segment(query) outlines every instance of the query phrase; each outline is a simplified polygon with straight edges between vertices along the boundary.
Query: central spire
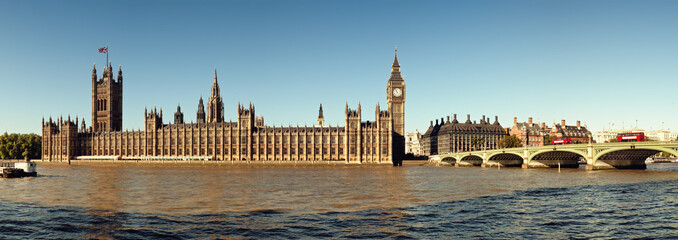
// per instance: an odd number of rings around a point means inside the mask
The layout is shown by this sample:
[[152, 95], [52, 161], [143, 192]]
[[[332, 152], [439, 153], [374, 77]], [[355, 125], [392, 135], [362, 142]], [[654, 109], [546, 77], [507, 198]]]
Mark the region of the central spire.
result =
[[394, 61], [392, 66], [392, 70], [397, 70], [395, 69], [399, 70], [400, 67], [397, 56], [397, 44], [395, 47], [395, 54]]
[[220, 91], [217, 79], [217, 70], [215, 66], [214, 78], [214, 82], [213, 83], [211, 96], [210, 98], [218, 97], [220, 95]]
[[215, 66], [214, 79], [211, 94], [208, 104], [207, 118], [207, 122], [223, 122], [223, 104], [222, 99], [220, 96], [220, 91], [217, 78], [217, 70]]
[[214, 77], [214, 83], [217, 83], [217, 70], [215, 66]]
[[400, 67], [397, 56], [397, 47], [396, 45], [395, 50], [394, 60], [393, 62], [391, 75], [389, 79], [389, 81], [403, 81], [402, 77], [400, 73]]

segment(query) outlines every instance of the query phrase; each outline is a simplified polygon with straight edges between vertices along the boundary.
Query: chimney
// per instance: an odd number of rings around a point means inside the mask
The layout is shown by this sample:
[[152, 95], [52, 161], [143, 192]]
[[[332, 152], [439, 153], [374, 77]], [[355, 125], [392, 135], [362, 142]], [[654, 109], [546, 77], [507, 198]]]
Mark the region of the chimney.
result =
[[485, 119], [486, 119], [485, 115], [482, 115], [482, 117], [481, 122], [484, 123], [485, 123]]
[[580, 128], [581, 124], [579, 120], [577, 120], [576, 123], [577, 128]]
[[436, 119], [436, 125], [439, 125], [438, 119]]
[[566, 123], [567, 122], [563, 119], [562, 121], [561, 119], [561, 126], [563, 126], [564, 127]]
[[433, 121], [430, 121], [430, 126], [433, 126]]
[[449, 123], [450, 121], [450, 116], [447, 116], [447, 121], [445, 122]]
[[514, 117], [514, 125], [517, 125], [517, 117]]
[[541, 127], [544, 131], [546, 129], [546, 125], [545, 122], [543, 122], [541, 123]]
[[531, 117], [529, 117], [528, 120], [528, 125], [531, 126], [532, 126], [533, 122], [533, 118]]

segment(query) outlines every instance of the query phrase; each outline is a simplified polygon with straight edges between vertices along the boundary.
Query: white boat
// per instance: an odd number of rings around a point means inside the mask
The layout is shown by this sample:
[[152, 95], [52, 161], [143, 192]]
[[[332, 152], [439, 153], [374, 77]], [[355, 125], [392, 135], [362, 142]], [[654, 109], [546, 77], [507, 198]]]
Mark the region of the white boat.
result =
[[28, 161], [24, 161], [22, 162], [0, 162], [0, 177], [24, 177], [33, 176], [31, 177], [37, 176], [36, 163]]

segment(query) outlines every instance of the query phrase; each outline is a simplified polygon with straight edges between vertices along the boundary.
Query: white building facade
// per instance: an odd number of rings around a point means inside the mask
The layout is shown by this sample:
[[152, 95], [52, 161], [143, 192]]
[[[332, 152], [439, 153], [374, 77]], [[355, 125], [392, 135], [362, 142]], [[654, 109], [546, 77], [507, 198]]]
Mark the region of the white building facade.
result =
[[416, 156], [418, 156], [422, 155], [422, 145], [420, 140], [422, 136], [421, 133], [416, 130], [417, 131], [413, 132], [406, 133], [405, 138], [405, 153], [408, 154], [412, 154]]

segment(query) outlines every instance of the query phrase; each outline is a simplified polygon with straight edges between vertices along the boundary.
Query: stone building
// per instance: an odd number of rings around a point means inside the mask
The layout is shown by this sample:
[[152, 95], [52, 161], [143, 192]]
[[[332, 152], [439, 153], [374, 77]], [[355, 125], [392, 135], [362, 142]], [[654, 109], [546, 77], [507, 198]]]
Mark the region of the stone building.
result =
[[419, 156], [423, 155], [422, 148], [421, 140], [422, 134], [417, 130], [418, 131], [410, 132], [406, 133], [406, 141], [405, 150], [406, 154], [412, 154], [415, 156]]
[[590, 131], [585, 126], [581, 126], [580, 120], [576, 121], [576, 125], [566, 125], [566, 120], [561, 120], [561, 124], [556, 124], [554, 123], [550, 130], [550, 135], [553, 137], [570, 137], [572, 144], [583, 143], [587, 143], [592, 139], [592, 135]]
[[517, 117], [514, 117], [513, 126], [510, 128], [509, 135], [514, 135], [520, 139], [523, 146], [530, 146], [528, 147], [537, 146], [544, 146], [544, 137], [548, 135], [550, 130], [547, 128], [545, 123], [533, 123], [532, 117], [529, 117], [527, 122], [518, 123]]
[[645, 131], [644, 133], [646, 140], [663, 141], [676, 141], [678, 137], [678, 132], [672, 132], [668, 130], [655, 130], [651, 131]]
[[285, 126], [265, 125], [264, 118], [255, 114], [255, 108], [251, 103], [247, 106], [239, 104], [236, 113], [237, 121], [224, 121], [224, 112], [216, 71], [206, 112], [201, 97], [196, 115], [196, 123], [185, 123], [180, 106], [174, 116], [174, 124], [164, 122], [162, 109], [144, 110], [145, 123], [143, 130], [122, 131], [122, 71], [120, 66], [116, 82], [110, 64], [104, 68], [103, 77], [97, 80], [96, 65], [92, 72], [92, 126], [86, 129], [84, 118], [80, 124], [77, 120], [59, 118], [55, 121], [50, 117], [46, 123], [43, 118], [42, 129], [43, 140], [42, 160], [96, 159], [187, 160], [192, 159], [226, 161], [341, 161], [347, 163], [380, 163], [400, 165], [404, 152], [404, 113], [405, 87], [396, 53], [387, 85], [387, 99], [388, 109], [384, 110], [377, 104], [374, 111], [374, 121], [363, 121], [361, 105], [352, 110], [346, 103], [344, 126], [325, 126], [322, 105], [319, 110], [318, 124], [314, 126]]
[[440, 119], [440, 121], [436, 120], [434, 125], [432, 120], [430, 126], [422, 136], [422, 147], [425, 155], [432, 155], [457, 152], [473, 151], [487, 149], [495, 149], [499, 147], [498, 143], [500, 139], [507, 135], [506, 130], [498, 123], [498, 117], [495, 116], [495, 121], [491, 124], [489, 118], [482, 117], [479, 122], [471, 122], [470, 115], [467, 115], [467, 120], [463, 123], [458, 122], [456, 114], [453, 114], [453, 118], [451, 122], [449, 115], [446, 122]]

